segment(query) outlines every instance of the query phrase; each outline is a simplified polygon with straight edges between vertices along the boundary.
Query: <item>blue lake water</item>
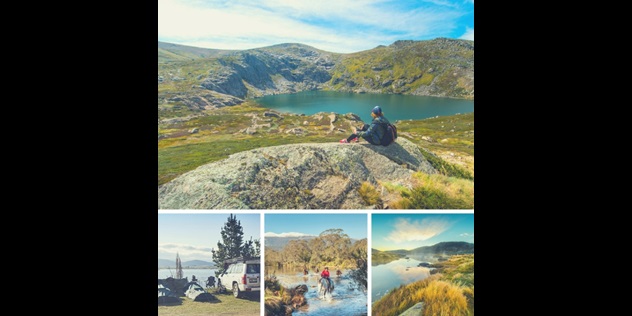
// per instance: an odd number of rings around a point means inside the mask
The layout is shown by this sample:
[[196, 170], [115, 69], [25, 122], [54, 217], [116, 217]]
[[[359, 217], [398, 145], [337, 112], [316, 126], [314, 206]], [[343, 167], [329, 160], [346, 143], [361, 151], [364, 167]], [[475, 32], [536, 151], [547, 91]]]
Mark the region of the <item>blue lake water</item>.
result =
[[[190, 282], [192, 280], [192, 276], [195, 275], [196, 279], [197, 279], [199, 284], [206, 287], [206, 281], [209, 276], [215, 276], [216, 269], [183, 269], [183, 277], [187, 277]], [[169, 277], [175, 277], [176, 273], [176, 270], [172, 268], [173, 269], [158, 269], [158, 279], [165, 279]]]
[[333, 112], [341, 114], [352, 113], [359, 115], [365, 123], [371, 122], [370, 112], [374, 106], [379, 105], [387, 118], [391, 121], [413, 119], [423, 119], [438, 116], [446, 116], [461, 113], [469, 113], [474, 112], [474, 101], [448, 98], [392, 94], [359, 94], [329, 91], [305, 91], [293, 94], [271, 95], [253, 99], [262, 106], [282, 112], [310, 115], [320, 112]]

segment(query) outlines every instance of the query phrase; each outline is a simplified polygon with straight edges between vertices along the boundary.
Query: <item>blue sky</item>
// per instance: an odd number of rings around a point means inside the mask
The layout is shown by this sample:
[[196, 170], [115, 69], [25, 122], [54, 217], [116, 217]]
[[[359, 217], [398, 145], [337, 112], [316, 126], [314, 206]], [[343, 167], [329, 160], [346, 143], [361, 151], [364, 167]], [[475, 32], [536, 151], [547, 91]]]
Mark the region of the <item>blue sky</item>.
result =
[[264, 222], [265, 228], [265, 236], [289, 236], [310, 235], [317, 236], [325, 230], [339, 228], [351, 238], [356, 239], [360, 239], [367, 238], [367, 214], [336, 214], [328, 213], [326, 214], [264, 214], [265, 218]]
[[[175, 260], [177, 252], [182, 261], [195, 260], [202, 260], [212, 262], [211, 248], [217, 248], [217, 242], [221, 240], [221, 230], [231, 213], [221, 214], [172, 214], [158, 213], [158, 258], [163, 259]], [[236, 219], [241, 222], [244, 234], [244, 240], [254, 239], [260, 239], [260, 214], [241, 214], [236, 214]]]
[[406, 249], [408, 250], [423, 246], [430, 246], [440, 242], [449, 241], [462, 241], [474, 243], [474, 214], [372, 214], [372, 240], [372, 248], [384, 251], [385, 250]]
[[411, 1], [391, 0], [158, 0], [158, 40], [166, 42], [199, 47], [219, 49], [250, 49], [285, 43], [301, 43], [330, 52], [348, 53], [371, 49], [379, 45], [389, 45], [398, 40], [427, 40], [439, 37], [457, 38], [474, 40], [474, 0], [415, 0]]

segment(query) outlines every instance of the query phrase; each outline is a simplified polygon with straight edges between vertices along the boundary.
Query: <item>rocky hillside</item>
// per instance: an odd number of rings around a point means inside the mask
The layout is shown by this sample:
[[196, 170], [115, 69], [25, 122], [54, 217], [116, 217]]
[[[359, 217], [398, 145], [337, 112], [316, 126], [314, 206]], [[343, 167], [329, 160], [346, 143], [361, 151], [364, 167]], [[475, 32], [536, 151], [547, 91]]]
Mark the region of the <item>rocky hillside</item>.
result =
[[394, 93], [474, 99], [474, 45], [473, 41], [440, 38], [427, 41], [398, 41], [388, 46], [380, 46], [373, 49], [351, 54], [341, 54], [322, 51], [303, 44], [282, 44], [263, 48], [238, 51], [228, 51], [204, 49], [159, 42], [158, 87], [158, 106], [162, 116], [187, 115], [180, 112], [195, 111], [239, 104], [250, 98], [273, 94], [291, 93], [308, 90], [330, 90], [360, 93]]
[[[399, 137], [397, 142], [388, 147], [376, 146], [365, 143], [342, 144], [336, 143], [305, 143], [267, 147], [236, 153], [223, 160], [210, 163], [183, 174], [158, 187], [159, 209], [359, 209], [381, 207], [381, 205], [365, 205], [358, 189], [365, 180], [375, 185], [384, 182], [405, 186], [411, 186], [411, 175], [416, 171], [432, 174], [437, 172], [423, 156], [417, 146], [403, 137]], [[382, 195], [383, 202], [390, 199], [384, 189]]]

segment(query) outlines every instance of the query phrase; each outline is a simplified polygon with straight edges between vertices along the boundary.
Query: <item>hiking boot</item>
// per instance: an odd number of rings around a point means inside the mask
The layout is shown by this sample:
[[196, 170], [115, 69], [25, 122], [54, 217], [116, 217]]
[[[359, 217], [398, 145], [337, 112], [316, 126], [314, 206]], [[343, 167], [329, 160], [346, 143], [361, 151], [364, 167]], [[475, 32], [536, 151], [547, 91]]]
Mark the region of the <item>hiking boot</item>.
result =
[[341, 138], [340, 143], [348, 143], [347, 139], [342, 139]]
[[352, 142], [359, 142], [359, 141], [358, 137], [354, 137], [356, 138], [352, 139]]

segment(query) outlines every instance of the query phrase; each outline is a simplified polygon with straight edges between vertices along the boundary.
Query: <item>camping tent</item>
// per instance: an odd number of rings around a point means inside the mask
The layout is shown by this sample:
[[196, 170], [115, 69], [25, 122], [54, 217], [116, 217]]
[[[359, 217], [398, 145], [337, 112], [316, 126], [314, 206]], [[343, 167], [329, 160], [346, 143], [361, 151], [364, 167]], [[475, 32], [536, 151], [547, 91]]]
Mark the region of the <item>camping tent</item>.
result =
[[209, 293], [197, 283], [195, 282], [190, 282], [187, 284], [187, 288], [185, 292], [185, 295], [189, 298], [195, 301], [210, 301], [216, 299], [213, 295]]

